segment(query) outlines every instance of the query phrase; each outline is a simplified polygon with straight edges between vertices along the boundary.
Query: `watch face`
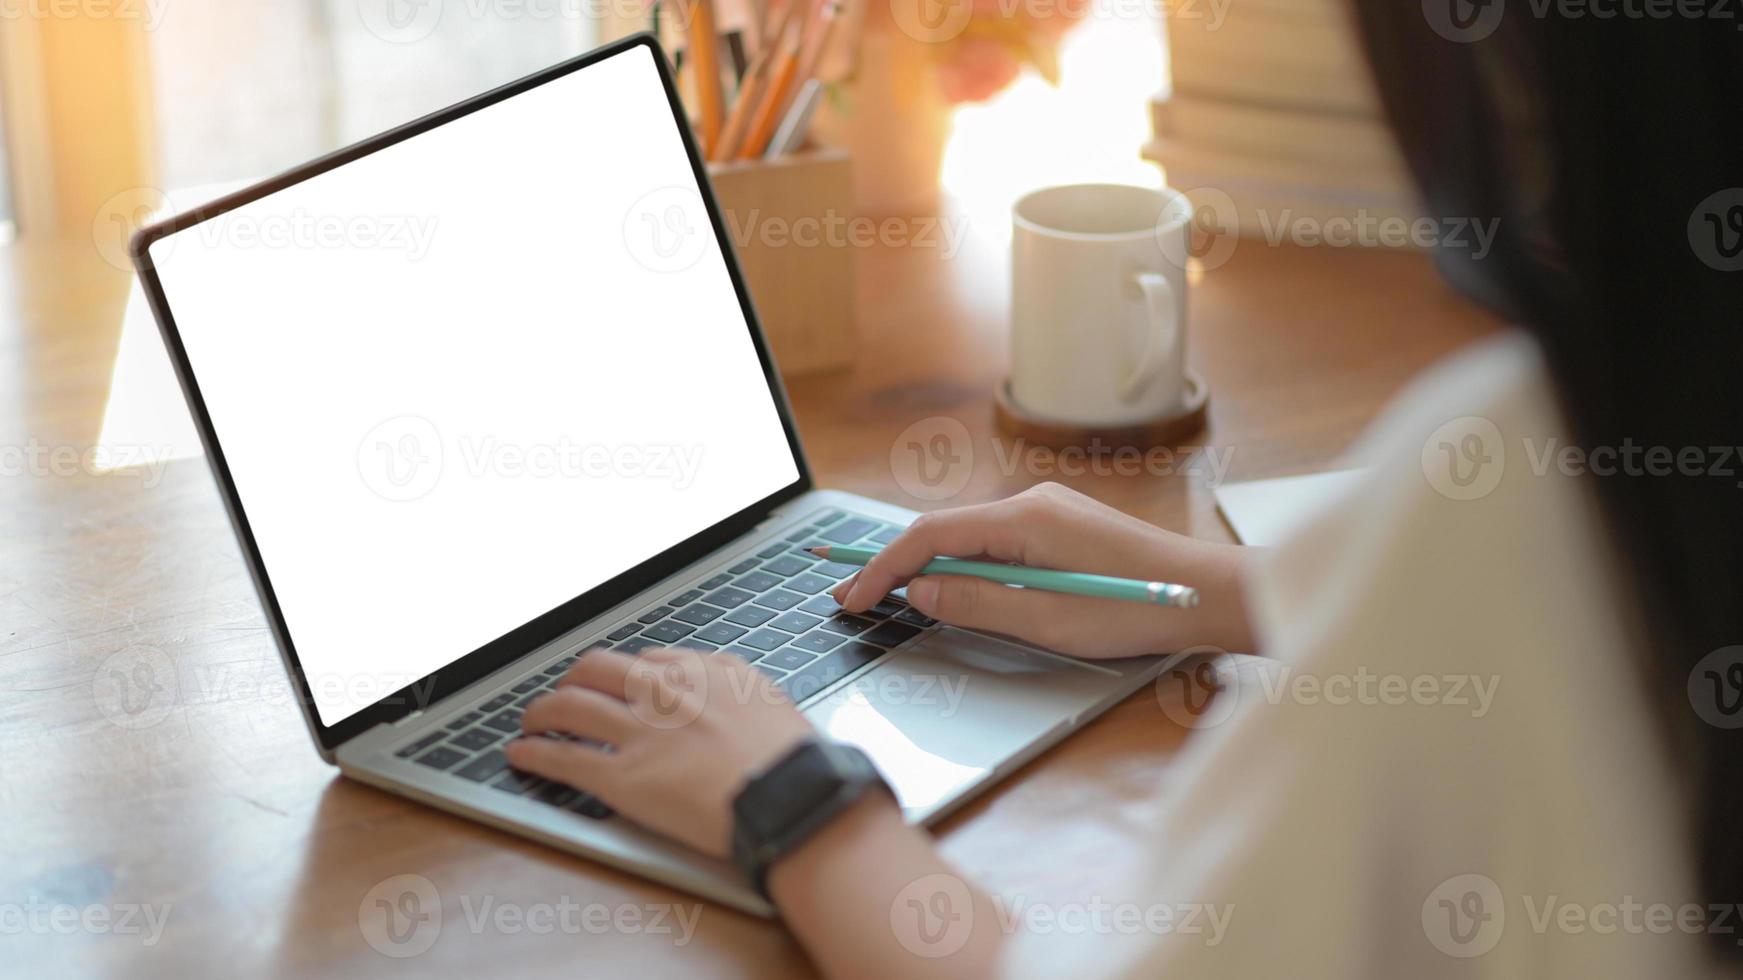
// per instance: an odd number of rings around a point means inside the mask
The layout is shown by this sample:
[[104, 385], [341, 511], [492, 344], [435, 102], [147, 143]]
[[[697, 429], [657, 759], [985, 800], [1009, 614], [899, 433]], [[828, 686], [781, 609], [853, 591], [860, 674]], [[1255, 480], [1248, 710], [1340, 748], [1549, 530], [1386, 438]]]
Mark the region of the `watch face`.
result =
[[822, 826], [853, 802], [867, 786], [882, 785], [881, 777], [867, 755], [852, 747], [827, 745], [814, 740], [802, 744], [748, 784], [735, 801], [734, 860], [766, 898], [763, 879], [767, 866]]
[[840, 790], [843, 780], [828, 757], [820, 751], [804, 751], [777, 768], [761, 781], [766, 792], [756, 799], [755, 815], [759, 825], [777, 832], [832, 800]]

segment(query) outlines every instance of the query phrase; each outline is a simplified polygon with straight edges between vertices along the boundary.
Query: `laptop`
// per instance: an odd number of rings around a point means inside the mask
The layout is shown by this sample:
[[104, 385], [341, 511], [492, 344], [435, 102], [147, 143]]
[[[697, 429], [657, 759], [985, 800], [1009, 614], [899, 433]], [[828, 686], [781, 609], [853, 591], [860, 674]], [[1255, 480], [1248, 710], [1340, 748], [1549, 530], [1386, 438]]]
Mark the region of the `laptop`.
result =
[[910, 822], [930, 825], [1156, 676], [1163, 657], [1083, 664], [1006, 638], [941, 626], [894, 596], [862, 616], [840, 611], [828, 590], [853, 569], [810, 556], [812, 544], [877, 546], [891, 541], [915, 515], [900, 506], [816, 486], [663, 54], [650, 36], [633, 37], [565, 62], [140, 230], [131, 251], [317, 751], [348, 777], [756, 914], [773, 913], [735, 869], [641, 829], [583, 791], [512, 771], [501, 749], [519, 732], [521, 712], [589, 648], [676, 646], [749, 660], [792, 698], [822, 734], [864, 748], [886, 776]]

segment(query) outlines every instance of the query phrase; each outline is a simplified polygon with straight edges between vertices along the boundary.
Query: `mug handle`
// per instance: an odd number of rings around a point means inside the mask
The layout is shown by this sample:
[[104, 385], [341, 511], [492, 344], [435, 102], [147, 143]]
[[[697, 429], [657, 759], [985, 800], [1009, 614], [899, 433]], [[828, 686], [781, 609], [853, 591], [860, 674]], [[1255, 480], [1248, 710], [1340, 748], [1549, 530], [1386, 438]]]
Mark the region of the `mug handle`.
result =
[[1133, 280], [1143, 294], [1149, 328], [1145, 345], [1131, 371], [1120, 386], [1119, 397], [1124, 401], [1131, 401], [1158, 370], [1169, 362], [1179, 341], [1179, 327], [1173, 288], [1167, 278], [1159, 273], [1143, 271], [1135, 274]]

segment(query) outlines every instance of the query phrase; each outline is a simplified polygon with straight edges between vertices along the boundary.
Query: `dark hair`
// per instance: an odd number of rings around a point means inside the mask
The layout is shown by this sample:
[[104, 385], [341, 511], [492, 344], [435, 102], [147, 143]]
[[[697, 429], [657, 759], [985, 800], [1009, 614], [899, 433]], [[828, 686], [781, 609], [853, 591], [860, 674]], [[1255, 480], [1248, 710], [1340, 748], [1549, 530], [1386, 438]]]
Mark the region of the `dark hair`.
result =
[[[1734, 19], [1690, 17], [1685, 3], [1664, 8], [1662, 16], [1574, 17], [1558, 5], [1498, 0], [1356, 0], [1357, 17], [1385, 111], [1431, 216], [1500, 219], [1495, 244], [1482, 260], [1449, 261], [1453, 276], [1537, 338], [1573, 438], [1584, 447], [1662, 447], [1706, 453], [1704, 473], [1615, 474], [1591, 479], [1602, 513], [1627, 568], [1649, 644], [1644, 676], [1665, 720], [1687, 790], [1700, 886], [1708, 904], [1743, 904], [1743, 735], [1694, 701], [1690, 680], [1704, 657], [1743, 638], [1743, 461], [1731, 458], [1729, 475], [1711, 472], [1723, 462], [1710, 448], [1743, 444], [1743, 270], [1743, 201], [1743, 35]], [[1715, 936], [1729, 957], [1743, 957], [1738, 945]]]

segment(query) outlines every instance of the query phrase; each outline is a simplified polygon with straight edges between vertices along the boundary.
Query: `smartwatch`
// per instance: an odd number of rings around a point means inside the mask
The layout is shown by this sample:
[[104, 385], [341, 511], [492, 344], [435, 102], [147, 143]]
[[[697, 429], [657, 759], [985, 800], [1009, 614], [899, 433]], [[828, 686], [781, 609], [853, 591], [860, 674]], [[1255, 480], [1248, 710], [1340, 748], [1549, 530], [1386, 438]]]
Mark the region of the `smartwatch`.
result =
[[870, 788], [876, 787], [894, 795], [868, 755], [858, 748], [810, 737], [747, 782], [734, 801], [733, 861], [765, 900], [771, 900], [765, 884], [769, 868], [855, 803]]

